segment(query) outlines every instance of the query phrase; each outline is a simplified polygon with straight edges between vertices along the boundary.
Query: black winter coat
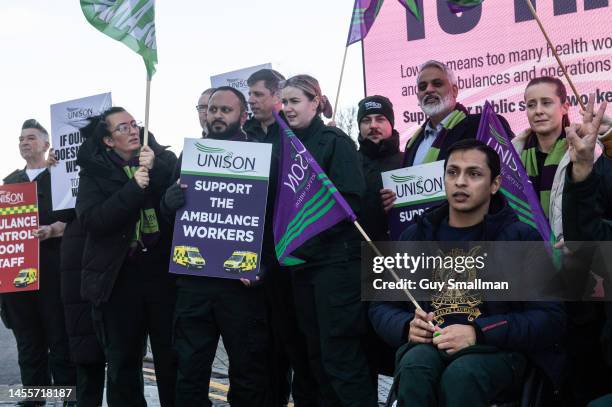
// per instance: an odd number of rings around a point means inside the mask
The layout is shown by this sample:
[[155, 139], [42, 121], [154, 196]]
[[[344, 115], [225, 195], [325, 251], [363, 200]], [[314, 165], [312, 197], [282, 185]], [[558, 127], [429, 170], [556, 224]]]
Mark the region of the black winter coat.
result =
[[262, 248], [262, 263], [268, 268], [279, 266], [274, 247], [273, 224], [274, 207], [277, 190], [278, 172], [280, 156], [280, 144], [281, 138], [280, 126], [275, 122], [268, 127], [265, 133], [260, 123], [256, 119], [252, 118], [247, 121], [243, 127], [249, 138], [258, 142], [272, 144], [272, 151], [268, 189], [267, 197], [264, 236]]
[[92, 304], [81, 297], [80, 289], [81, 285], [81, 256], [85, 245], [86, 233], [76, 216], [75, 211], [70, 211], [72, 215], [62, 220], [67, 223], [62, 239], [60, 268], [61, 272], [61, 293], [64, 310], [66, 329], [69, 341], [71, 360], [77, 364], [105, 363], [105, 357], [94, 330], [92, 318]]
[[380, 190], [383, 188], [381, 174], [383, 172], [394, 170], [402, 167], [403, 153], [399, 151], [399, 133], [394, 129], [391, 137], [376, 144], [366, 139], [360, 137], [358, 140], [360, 147], [359, 151], [366, 185], [366, 189], [363, 200], [363, 205], [359, 221], [369, 236], [374, 241], [384, 241], [389, 240], [389, 235], [388, 218], [382, 206], [382, 202], [380, 196]]
[[[360, 213], [365, 186], [364, 178], [355, 144], [343, 131], [335, 127], [326, 126], [318, 116], [312, 120], [309, 128], [294, 130], [294, 132], [348, 203], [358, 217]], [[312, 267], [346, 261], [350, 258], [357, 258], [360, 254], [360, 247], [361, 237], [350, 221], [344, 220], [306, 241], [303, 245], [293, 252], [294, 256], [305, 261], [305, 265], [295, 267]]]
[[[574, 247], [573, 241], [612, 241], [612, 159], [602, 155], [596, 162], [590, 175], [583, 182], [574, 182], [570, 177], [572, 164], [568, 167], [563, 194], [563, 231], [566, 243], [570, 249], [575, 250], [581, 247]], [[612, 367], [612, 304], [609, 300], [612, 296], [612, 272], [609, 267], [609, 254], [600, 250], [587, 250], [579, 250], [575, 253], [585, 256], [587, 261], [593, 260], [591, 264], [593, 272], [603, 277], [605, 294], [607, 300], [604, 304], [606, 317], [600, 337], [606, 363]]]
[[175, 154], [158, 144], [149, 132], [149, 144], [155, 155], [154, 168], [149, 172], [150, 184], [145, 190], [141, 189], [134, 179], [129, 179], [122, 169], [110, 159], [107, 150], [97, 138], [88, 138], [79, 149], [77, 164], [81, 167], [79, 191], [77, 196], [76, 209], [77, 215], [87, 233], [83, 255], [81, 291], [82, 296], [97, 306], [109, 299], [116, 279], [128, 254], [131, 239], [142, 208], [148, 200], [154, 205], [160, 230], [160, 238], [155, 247], [149, 249], [147, 254], [139, 257], [142, 266], [148, 268], [147, 278], [163, 278], [167, 276], [172, 234], [171, 226], [160, 216], [159, 209], [160, 198], [170, 184], [171, 175], [177, 161]]

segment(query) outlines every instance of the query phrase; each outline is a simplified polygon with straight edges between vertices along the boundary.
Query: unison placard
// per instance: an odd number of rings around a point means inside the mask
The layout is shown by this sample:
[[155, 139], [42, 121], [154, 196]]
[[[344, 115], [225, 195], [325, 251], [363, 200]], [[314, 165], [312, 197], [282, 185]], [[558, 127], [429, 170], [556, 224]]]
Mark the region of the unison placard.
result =
[[174, 232], [170, 266], [170, 272], [174, 273], [233, 279], [244, 278], [254, 281], [259, 273], [271, 155], [271, 144], [185, 138], [183, 153], [180, 182], [185, 185], [186, 206], [177, 211]]
[[58, 162], [56, 166], [50, 168], [51, 176], [53, 210], [58, 210], [74, 208], [79, 184], [79, 168], [76, 163], [78, 151], [83, 141], [81, 137], [79, 129], [85, 126], [88, 118], [100, 114], [112, 106], [111, 93], [105, 93], [51, 105], [51, 134], [55, 157]]

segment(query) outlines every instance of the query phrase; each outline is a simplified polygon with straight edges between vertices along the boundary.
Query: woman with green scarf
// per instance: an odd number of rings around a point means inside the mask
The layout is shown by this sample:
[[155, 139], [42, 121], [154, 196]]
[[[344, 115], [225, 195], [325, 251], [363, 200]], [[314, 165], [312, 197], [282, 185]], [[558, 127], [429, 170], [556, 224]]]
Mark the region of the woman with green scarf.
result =
[[[557, 248], [564, 248], [562, 276], [567, 288], [573, 291], [572, 295], [580, 296], [592, 292], [595, 282], [591, 274], [592, 265], [589, 259], [573, 256], [564, 246], [562, 205], [563, 191], [570, 159], [565, 130], [570, 124], [568, 114], [569, 106], [566, 89], [560, 79], [551, 77], [539, 77], [530, 81], [525, 91], [524, 101], [530, 128], [511, 141], [519, 154], [553, 232]], [[565, 392], [563, 398], [570, 400], [572, 405], [584, 405], [593, 398], [604, 393], [600, 390], [608, 377], [599, 342], [599, 333], [603, 324], [601, 304], [592, 302], [565, 302], [568, 322], [566, 343], [567, 357]], [[603, 152], [600, 146], [595, 147], [594, 162]]]
[[176, 380], [176, 359], [172, 347], [172, 329], [175, 294], [174, 279], [168, 272], [168, 267], [172, 234], [171, 226], [159, 215], [160, 198], [170, 184], [170, 177], [177, 161], [175, 154], [158, 144], [150, 133], [148, 145], [142, 146], [142, 130], [131, 114], [119, 107], [114, 107], [93, 119], [95, 128], [79, 149], [77, 163], [81, 167], [79, 188], [76, 203], [76, 213], [87, 235], [82, 255], [81, 296], [94, 304], [93, 316], [94, 328], [104, 350], [107, 363], [107, 401], [110, 406], [146, 406], [143, 390], [142, 357], [147, 335], [150, 337], [161, 406], [173, 406]]
[[[565, 135], [565, 129], [570, 123], [568, 114], [569, 108], [566, 88], [559, 78], [547, 77], [539, 77], [531, 80], [526, 87], [524, 97], [525, 108], [530, 126], [511, 141], [517, 151], [538, 196], [542, 207], [551, 227], [556, 242], [563, 241], [562, 212], [562, 196], [566, 170], [570, 162]], [[595, 160], [599, 157], [602, 148], [597, 148], [595, 154]]]

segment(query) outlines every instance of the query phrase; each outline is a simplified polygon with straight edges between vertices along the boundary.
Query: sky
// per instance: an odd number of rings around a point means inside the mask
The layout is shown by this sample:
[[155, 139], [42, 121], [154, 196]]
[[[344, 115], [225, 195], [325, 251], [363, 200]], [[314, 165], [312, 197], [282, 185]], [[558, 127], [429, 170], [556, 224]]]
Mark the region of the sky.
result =
[[[219, 2], [204, 0], [156, 1], [156, 34], [158, 53], [157, 72], [153, 78], [151, 92], [150, 129], [161, 144], [168, 145], [176, 152], [181, 150], [183, 137], [199, 137], [201, 131], [195, 106], [200, 93], [210, 86], [210, 76], [268, 62], [287, 77], [302, 73], [311, 74], [319, 80], [323, 91], [334, 104], [353, 4], [353, 0], [309, 0], [307, 8], [301, 0], [236, 0]], [[29, 118], [36, 118], [51, 132], [50, 104], [111, 91], [114, 105], [123, 106], [138, 120], [144, 120], [146, 73], [141, 57], [126, 46], [99, 32], [84, 19], [78, 0], [3, 0], [0, 4], [0, 48], [2, 55], [0, 62], [0, 175], [5, 176], [26, 164], [18, 153], [18, 139], [23, 121]], [[349, 48], [338, 108], [353, 106], [363, 97], [363, 73], [360, 43], [356, 43]]]

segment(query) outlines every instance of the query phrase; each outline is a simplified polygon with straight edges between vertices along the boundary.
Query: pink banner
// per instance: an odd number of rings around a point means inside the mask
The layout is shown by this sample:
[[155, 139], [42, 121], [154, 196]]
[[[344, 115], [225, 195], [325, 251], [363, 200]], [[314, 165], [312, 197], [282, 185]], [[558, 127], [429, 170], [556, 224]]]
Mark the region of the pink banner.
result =
[[[367, 95], [380, 94], [389, 97], [394, 105], [396, 127], [405, 141], [425, 119], [418, 105], [416, 93], [416, 77], [419, 65], [430, 59], [444, 61], [455, 73], [459, 88], [458, 100], [473, 113], [480, 113], [485, 100], [493, 102], [495, 110], [508, 120], [514, 132], [518, 133], [528, 127], [523, 98], [524, 89], [528, 81], [536, 76], [563, 76], [524, 0], [487, 0], [482, 5], [458, 15], [451, 13], [445, 0], [417, 0], [423, 12], [423, 22], [419, 22], [396, 1], [386, 1], [364, 42], [364, 69]], [[612, 102], [612, 35], [610, 29], [612, 10], [609, 0], [533, 0], [539, 16], [576, 86], [581, 94], [596, 93], [598, 103], [605, 101]], [[578, 121], [578, 108], [572, 108], [569, 116]], [[577, 105], [576, 99], [568, 86], [571, 105]]]

